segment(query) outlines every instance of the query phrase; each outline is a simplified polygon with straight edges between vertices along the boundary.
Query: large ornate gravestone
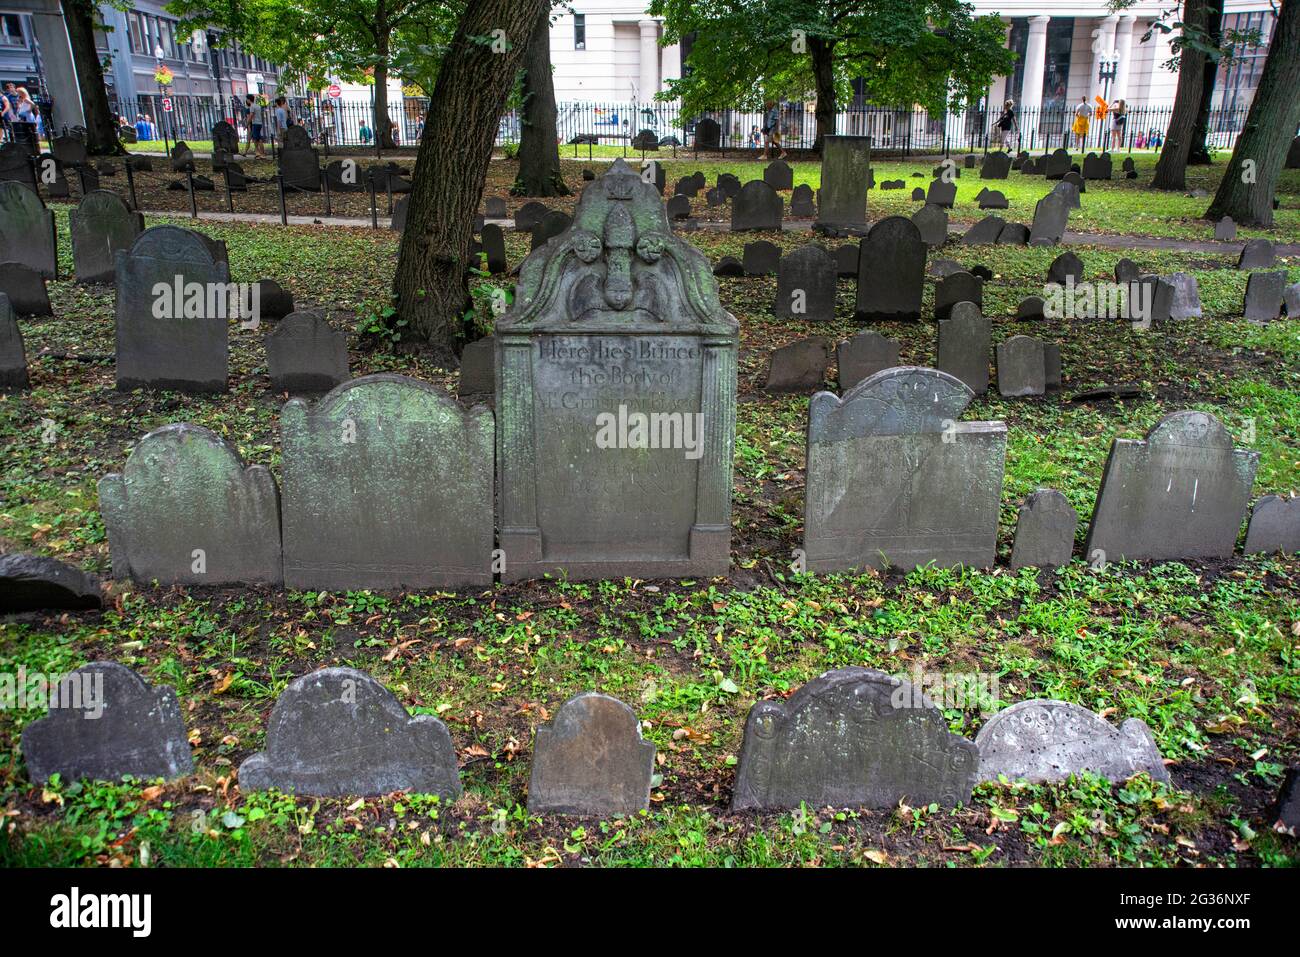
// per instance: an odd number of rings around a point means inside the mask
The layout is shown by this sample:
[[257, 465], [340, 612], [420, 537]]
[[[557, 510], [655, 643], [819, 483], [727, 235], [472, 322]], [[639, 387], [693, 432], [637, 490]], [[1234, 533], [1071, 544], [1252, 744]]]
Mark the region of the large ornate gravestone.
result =
[[605, 175], [584, 189], [571, 228], [525, 259], [514, 305], [496, 324], [499, 501], [499, 544], [504, 554], [504, 581], [556, 573], [578, 578], [722, 575], [728, 570], [738, 324], [719, 304], [716, 284], [704, 255], [671, 233], [658, 193], [619, 159]]
[[867, 190], [870, 171], [870, 136], [827, 136], [823, 140], [820, 193], [818, 199], [817, 227], [837, 233], [853, 231], [865, 232], [867, 220]]
[[872, 567], [908, 570], [932, 561], [941, 566], [990, 567], [994, 562], [1006, 442], [1005, 423], [958, 421], [974, 394], [962, 381], [935, 369], [899, 367], [879, 372], [848, 390], [842, 399], [829, 391], [813, 395], [809, 411], [804, 549], [807, 571], [834, 572]]
[[1142, 440], [1114, 439], [1097, 498], [1084, 552], [1090, 561], [1157, 560], [1231, 556], [1246, 512], [1260, 453], [1235, 447], [1231, 436], [1217, 418], [1205, 412], [1186, 410], [1164, 416]]

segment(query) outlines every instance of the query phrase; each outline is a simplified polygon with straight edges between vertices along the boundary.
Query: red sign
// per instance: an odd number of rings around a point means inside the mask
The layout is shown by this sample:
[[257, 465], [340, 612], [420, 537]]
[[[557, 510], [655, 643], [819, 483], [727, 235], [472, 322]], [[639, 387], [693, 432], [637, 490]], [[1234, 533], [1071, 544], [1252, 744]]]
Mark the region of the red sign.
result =
[[164, 112], [172, 112], [172, 100], [168, 97], [164, 97], [162, 100], [162, 108]]
[[337, 99], [341, 97], [342, 92], [341, 87], [337, 84], [332, 84], [328, 89], [328, 96], [333, 99]]

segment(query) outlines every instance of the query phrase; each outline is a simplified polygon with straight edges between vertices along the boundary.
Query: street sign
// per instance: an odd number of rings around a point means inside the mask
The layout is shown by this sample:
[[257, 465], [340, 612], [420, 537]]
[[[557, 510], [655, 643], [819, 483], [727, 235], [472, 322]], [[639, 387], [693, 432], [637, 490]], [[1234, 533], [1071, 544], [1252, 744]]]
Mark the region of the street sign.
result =
[[342, 92], [341, 87], [337, 84], [332, 84], [328, 89], [328, 96], [333, 99], [340, 99]]
[[164, 97], [162, 100], [162, 108], [164, 112], [172, 112], [172, 100], [168, 97]]

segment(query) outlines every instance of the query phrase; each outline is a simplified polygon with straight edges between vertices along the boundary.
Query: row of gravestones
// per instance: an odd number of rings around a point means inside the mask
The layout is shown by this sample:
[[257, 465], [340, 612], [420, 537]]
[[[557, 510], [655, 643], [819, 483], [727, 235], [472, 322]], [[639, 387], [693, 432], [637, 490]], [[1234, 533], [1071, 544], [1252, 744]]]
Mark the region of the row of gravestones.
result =
[[[1019, 702], [989, 717], [973, 741], [950, 732], [940, 706], [909, 680], [859, 666], [823, 673], [782, 701], [766, 700], [753, 704], [746, 721], [731, 806], [733, 810], [791, 809], [801, 805], [889, 809], [900, 803], [966, 805], [976, 784], [1000, 781], [1052, 782], [1089, 772], [1117, 783], [1143, 773], [1167, 785], [1170, 777], [1146, 723], [1133, 717], [1117, 728], [1084, 707], [1058, 700], [1035, 699]], [[348, 667], [328, 667], [293, 680], [278, 697], [268, 719], [265, 748], [243, 760], [237, 776], [243, 791], [272, 789], [308, 797], [377, 797], [399, 792], [433, 794], [451, 802], [462, 794], [456, 751], [446, 724], [432, 715], [411, 716], [397, 698], [372, 676]], [[31, 781], [43, 785], [56, 773], [64, 780], [175, 779], [193, 773], [194, 766], [179, 702], [173, 688], [151, 686], [129, 667], [97, 660], [63, 677], [51, 696], [58, 706], [23, 730], [21, 748]], [[601, 693], [585, 691], [570, 698], [535, 733], [527, 800], [530, 812], [599, 817], [633, 814], [648, 809], [656, 756], [655, 744], [643, 739], [638, 715], [626, 703]]]

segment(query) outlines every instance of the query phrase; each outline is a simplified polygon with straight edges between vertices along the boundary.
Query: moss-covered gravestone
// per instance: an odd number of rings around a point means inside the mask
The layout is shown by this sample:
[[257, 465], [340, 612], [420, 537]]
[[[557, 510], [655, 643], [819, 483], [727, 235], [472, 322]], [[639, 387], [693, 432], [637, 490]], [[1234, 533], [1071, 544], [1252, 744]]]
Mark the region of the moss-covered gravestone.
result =
[[144, 229], [143, 214], [131, 211], [119, 195], [106, 190], [94, 190], [85, 195], [79, 205], [69, 213], [75, 277], [78, 283], [110, 283], [114, 280], [116, 252], [129, 250]]
[[703, 255], [671, 233], [658, 192], [618, 160], [605, 175], [585, 188], [570, 228], [524, 261], [514, 307], [497, 322], [498, 356], [497, 390], [500, 547], [504, 554], [503, 579], [514, 580], [557, 572], [575, 578], [723, 575], [728, 569], [736, 386], [737, 322], [719, 304], [716, 282]]

